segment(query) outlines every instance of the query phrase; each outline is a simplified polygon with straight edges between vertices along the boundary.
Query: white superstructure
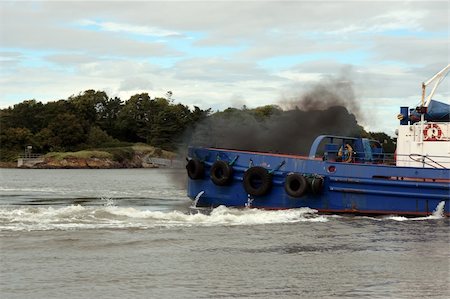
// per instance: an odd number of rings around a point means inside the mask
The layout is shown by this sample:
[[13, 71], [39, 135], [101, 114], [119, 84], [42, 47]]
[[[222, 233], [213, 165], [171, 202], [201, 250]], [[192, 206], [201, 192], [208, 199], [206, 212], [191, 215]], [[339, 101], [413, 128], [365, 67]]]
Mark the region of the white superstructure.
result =
[[403, 125], [399, 126], [398, 133], [396, 157], [396, 166], [422, 167], [450, 168], [450, 124], [447, 122], [443, 123], [435, 122], [419, 122], [411, 125]]
[[[433, 96], [437, 88], [450, 70], [450, 63], [439, 72], [426, 82], [422, 83], [422, 98], [420, 107], [417, 108], [421, 115], [421, 120], [415, 123], [409, 122], [409, 117], [407, 109], [405, 114], [398, 114], [399, 120], [403, 120], [403, 124], [399, 126], [398, 131], [396, 158], [396, 166], [421, 167], [446, 168], [450, 168], [450, 124], [448, 121], [444, 122], [438, 122], [426, 121], [424, 116], [427, 110]], [[426, 87], [433, 83], [435, 83], [429, 95], [426, 97]]]

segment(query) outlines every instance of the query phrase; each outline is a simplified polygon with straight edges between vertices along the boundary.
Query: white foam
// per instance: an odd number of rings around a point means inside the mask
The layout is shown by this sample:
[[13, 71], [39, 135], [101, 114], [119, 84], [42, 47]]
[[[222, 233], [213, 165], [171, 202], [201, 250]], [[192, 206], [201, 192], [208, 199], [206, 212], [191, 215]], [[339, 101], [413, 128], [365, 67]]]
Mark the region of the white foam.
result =
[[385, 218], [385, 219], [397, 221], [414, 221], [433, 220], [445, 218], [444, 211], [445, 205], [445, 201], [441, 201], [436, 207], [436, 208], [432, 214], [432, 215], [427, 216], [425, 217], [421, 217], [409, 218], [401, 216], [390, 216]]
[[60, 189], [49, 187], [14, 187], [0, 187], [0, 192], [45, 192], [70, 191], [67, 189]]
[[104, 206], [108, 207], [115, 206], [115, 204], [114, 200], [110, 197], [103, 197], [102, 196], [101, 201], [104, 202]]
[[131, 207], [117, 207], [111, 199], [105, 198], [105, 205], [100, 207], [73, 205], [59, 208], [55, 207], [32, 207], [26, 206], [18, 207], [0, 207], [0, 230], [57, 230], [103, 228], [145, 228], [161, 226], [173, 227], [178, 226], [188, 226], [253, 225], [279, 223], [310, 222], [324, 222], [329, 220], [325, 216], [317, 215], [317, 211], [306, 208], [276, 211], [271, 211], [255, 209], [235, 209], [222, 206], [212, 210], [210, 214], [194, 213], [184, 213], [180, 211], [165, 212], [139, 209]]
[[251, 225], [304, 222], [324, 222], [328, 221], [326, 216], [317, 215], [317, 211], [307, 208], [273, 211], [254, 209], [235, 209], [222, 206], [212, 210], [210, 214], [194, 213], [184, 213], [180, 211], [165, 212], [139, 209], [131, 207], [117, 207], [109, 200], [105, 198], [105, 205], [100, 207], [89, 207], [74, 205], [60, 208], [50, 207], [21, 207], [17, 208], [7, 207], [0, 208], [0, 230], [57, 230], [103, 228], [136, 228], [163, 227], [192, 226], [220, 226]]
[[200, 198], [204, 193], [204, 191], [200, 191], [195, 197], [194, 202], [193, 200], [192, 207], [194, 208], [196, 207]]
[[429, 217], [436, 217], [438, 219], [446, 217], [444, 215], [445, 201], [441, 201], [437, 206], [435, 210], [431, 216]]
[[[248, 208], [238, 209], [221, 206], [214, 209], [208, 214], [198, 212], [188, 213], [180, 211], [157, 211], [132, 207], [122, 207], [116, 206], [111, 198], [103, 198], [104, 206], [88, 206], [74, 205], [62, 207], [44, 207], [22, 206], [18, 207], [4, 206], [0, 208], [0, 230], [28, 230], [61, 230], [111, 228], [137, 228], [144, 229], [154, 227], [228, 226], [245, 225], [257, 225], [308, 222], [325, 222], [342, 216], [332, 216], [318, 215], [316, 210], [305, 208], [272, 211]], [[382, 218], [369, 218], [378, 221], [392, 220], [397, 221], [417, 221], [443, 218], [445, 202], [440, 202], [432, 215], [426, 217], [410, 218], [399, 216], [393, 216]]]

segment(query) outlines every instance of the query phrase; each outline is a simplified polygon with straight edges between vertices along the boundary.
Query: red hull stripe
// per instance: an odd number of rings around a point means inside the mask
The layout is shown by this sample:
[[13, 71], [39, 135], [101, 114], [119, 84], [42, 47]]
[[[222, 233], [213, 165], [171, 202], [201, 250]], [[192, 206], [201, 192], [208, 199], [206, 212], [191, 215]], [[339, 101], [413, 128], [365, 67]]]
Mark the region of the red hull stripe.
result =
[[[355, 210], [347, 209], [349, 210], [331, 209], [313, 209], [316, 210], [320, 213], [325, 213], [348, 214], [353, 214], [370, 215], [368, 214], [375, 215], [393, 215], [414, 216], [429, 216], [433, 214], [432, 212], [426, 212], [404, 211], [395, 211], [373, 210]], [[270, 207], [266, 208], [262, 208], [262, 209], [269, 210], [282, 210], [293, 209], [291, 208], [277, 208]], [[445, 212], [443, 216], [450, 217], [450, 213]], [[262, 207], [258, 207], [256, 208], [260, 208]]]
[[[422, 216], [428, 216], [433, 214], [433, 212], [426, 212], [404, 211], [400, 211], [368, 210], [345, 210], [325, 209], [318, 209], [319, 212], [326, 213], [337, 213], [368, 214], [389, 215], [401, 215]], [[444, 213], [444, 216], [450, 217], [450, 213]]]

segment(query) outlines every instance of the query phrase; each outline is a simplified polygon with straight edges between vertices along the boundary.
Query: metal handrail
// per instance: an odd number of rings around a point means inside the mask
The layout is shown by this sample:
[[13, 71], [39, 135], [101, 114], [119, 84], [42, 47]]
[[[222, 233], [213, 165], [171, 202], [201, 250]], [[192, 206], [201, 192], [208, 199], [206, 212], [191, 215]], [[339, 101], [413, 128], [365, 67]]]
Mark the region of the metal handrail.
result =
[[17, 157], [20, 159], [36, 159], [41, 158], [45, 155], [39, 154], [21, 154]]
[[[364, 156], [364, 152], [359, 152], [353, 151], [351, 163], [368, 163], [379, 164], [396, 165], [397, 162], [409, 162], [411, 161], [423, 163], [431, 167], [438, 168], [447, 168], [443, 164], [450, 163], [450, 156], [434, 155], [430, 155], [406, 154], [400, 154], [384, 153], [376, 154], [376, 156], [371, 159], [366, 159]], [[338, 158], [338, 151], [329, 151], [328, 154], [334, 154]], [[421, 160], [416, 158], [420, 156]]]

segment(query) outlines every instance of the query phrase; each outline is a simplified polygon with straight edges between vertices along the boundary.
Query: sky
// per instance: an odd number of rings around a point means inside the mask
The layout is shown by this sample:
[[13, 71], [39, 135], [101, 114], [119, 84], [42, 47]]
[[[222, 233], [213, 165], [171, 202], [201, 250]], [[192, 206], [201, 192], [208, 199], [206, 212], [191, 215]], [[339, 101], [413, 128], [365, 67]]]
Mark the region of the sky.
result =
[[[450, 1], [279, 1], [12, 1], [0, 1], [0, 108], [5, 108], [29, 99], [45, 102], [65, 99], [89, 89], [105, 91], [110, 97], [117, 96], [124, 100], [137, 93], [147, 92], [153, 97], [164, 97], [171, 90], [173, 102], [215, 111], [233, 107], [240, 108], [282, 103], [299, 97], [318, 84], [332, 80], [350, 82], [361, 111], [357, 120], [369, 131], [383, 131], [392, 135], [398, 122], [396, 118], [400, 106], [414, 107], [420, 100], [422, 82], [430, 78], [449, 63]], [[448, 102], [450, 97], [450, 85], [447, 80], [439, 88], [434, 98]]]

